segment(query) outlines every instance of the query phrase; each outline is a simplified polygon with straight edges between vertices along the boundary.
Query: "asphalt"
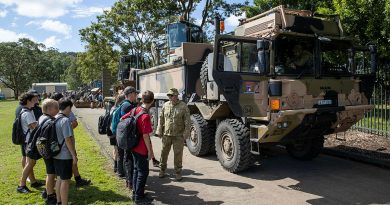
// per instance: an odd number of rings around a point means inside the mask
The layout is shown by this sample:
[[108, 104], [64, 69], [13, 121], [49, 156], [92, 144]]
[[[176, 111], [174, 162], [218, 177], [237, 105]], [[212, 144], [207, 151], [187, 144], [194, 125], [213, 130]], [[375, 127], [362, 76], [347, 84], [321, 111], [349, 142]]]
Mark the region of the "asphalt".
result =
[[[215, 155], [203, 157], [194, 157], [185, 147], [183, 159], [183, 180], [179, 182], [174, 182], [173, 161], [173, 155], [171, 151], [168, 162], [168, 177], [162, 179], [158, 178], [158, 168], [150, 167], [150, 174], [147, 182], [146, 191], [154, 200], [152, 204], [246, 204], [352, 204], [390, 204], [390, 170], [358, 162], [325, 155], [321, 155], [313, 161], [297, 161], [288, 156], [286, 152], [279, 149], [271, 151], [265, 156], [260, 157], [254, 165], [248, 170], [238, 174], [233, 174], [226, 171], [221, 167]], [[79, 108], [74, 110], [79, 119], [89, 131], [92, 137], [101, 147], [102, 153], [110, 159], [112, 147], [110, 147], [108, 138], [104, 135], [98, 135], [97, 126], [98, 117], [105, 111], [101, 109]], [[161, 147], [161, 139], [152, 137], [155, 156], [159, 159]]]

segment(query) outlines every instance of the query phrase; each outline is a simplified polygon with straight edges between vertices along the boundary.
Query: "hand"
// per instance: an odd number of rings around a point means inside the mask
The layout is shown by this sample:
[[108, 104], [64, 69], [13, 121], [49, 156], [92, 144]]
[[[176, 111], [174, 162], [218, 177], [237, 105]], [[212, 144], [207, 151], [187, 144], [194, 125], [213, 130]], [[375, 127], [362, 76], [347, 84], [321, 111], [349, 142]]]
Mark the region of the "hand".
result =
[[73, 161], [73, 165], [77, 165], [78, 161], [78, 159], [76, 155], [72, 156]]

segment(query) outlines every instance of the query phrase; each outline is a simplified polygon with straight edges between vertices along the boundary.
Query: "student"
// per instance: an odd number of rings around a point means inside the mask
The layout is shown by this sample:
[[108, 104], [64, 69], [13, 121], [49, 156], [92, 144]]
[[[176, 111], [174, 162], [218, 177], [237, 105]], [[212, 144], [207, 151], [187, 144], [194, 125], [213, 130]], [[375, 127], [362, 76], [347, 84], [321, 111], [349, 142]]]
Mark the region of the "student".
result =
[[[73, 173], [76, 183], [76, 187], [86, 186], [90, 185], [91, 181], [91, 180], [82, 179], [79, 172], [78, 165], [79, 164], [75, 164], [72, 168]], [[72, 130], [76, 128], [78, 125], [77, 119], [72, 111], [69, 115], [68, 117], [69, 119], [70, 125], [72, 128]], [[63, 94], [59, 93], [56, 94], [52, 96], [52, 99], [58, 101], [63, 98]]]
[[[126, 184], [129, 189], [132, 189], [133, 169], [133, 159], [132, 155], [131, 150], [126, 150], [120, 149], [118, 146], [118, 153], [119, 157], [118, 164], [118, 168], [124, 164], [124, 167], [126, 179]], [[136, 102], [138, 93], [140, 92], [135, 89], [135, 88], [131, 86], [128, 86], [124, 89], [123, 94], [125, 95], [125, 99], [123, 103], [122, 105], [121, 103], [121, 117], [137, 106]]]
[[37, 126], [37, 122], [32, 109], [38, 101], [38, 95], [30, 92], [22, 95], [20, 99], [20, 105], [22, 106], [21, 115], [21, 123], [23, 131], [26, 137], [25, 143], [21, 145], [23, 171], [19, 186], [17, 188], [17, 192], [22, 193], [28, 193], [32, 192], [26, 186], [27, 177], [29, 177], [31, 184], [32, 188], [37, 188], [43, 186], [43, 184], [35, 179], [34, 173], [33, 169], [37, 161], [26, 156], [27, 141], [29, 143], [30, 135], [31, 131]]
[[[118, 172], [117, 171], [124, 174], [123, 167], [122, 165], [121, 168], [123, 170], [118, 171], [118, 148], [115, 134], [111, 135], [113, 136], [109, 136], [110, 144], [111, 145], [115, 148], [113, 150], [114, 168], [114, 172]], [[125, 98], [124, 94], [121, 94], [116, 97], [116, 98], [114, 106], [111, 108], [110, 113], [111, 117], [113, 114], [114, 110], [118, 108]], [[111, 127], [111, 123], [110, 121], [109, 127]]]
[[59, 107], [60, 113], [55, 118], [62, 118], [57, 121], [56, 126], [57, 137], [60, 144], [62, 144], [60, 152], [58, 155], [53, 157], [55, 172], [57, 176], [56, 189], [57, 203], [61, 203], [63, 205], [67, 205], [68, 203], [69, 184], [72, 176], [72, 166], [76, 164], [78, 160], [76, 152], [74, 145], [74, 137], [73, 130], [70, 123], [68, 116], [70, 115], [73, 104], [70, 99], [61, 99], [59, 102]]
[[[56, 204], [57, 202], [56, 194], [54, 190], [55, 184], [55, 169], [53, 159], [44, 159], [46, 170], [47, 177], [46, 178], [46, 188], [43, 194], [42, 195], [45, 200], [45, 204]], [[59, 111], [59, 105], [57, 101], [52, 99], [45, 99], [42, 104], [43, 115], [40, 117], [38, 121], [39, 125], [45, 124], [50, 121], [48, 120], [53, 120], [58, 113]]]
[[133, 108], [136, 109], [134, 115], [136, 115], [142, 111], [147, 112], [141, 115], [137, 120], [137, 130], [140, 136], [138, 145], [132, 149], [132, 153], [134, 162], [133, 185], [133, 201], [137, 204], [142, 203], [149, 202], [153, 199], [148, 199], [145, 195], [145, 186], [149, 172], [149, 160], [154, 159], [154, 154], [150, 138], [150, 134], [152, 133], [153, 129], [151, 123], [150, 115], [148, 113], [149, 108], [153, 105], [154, 100], [154, 96], [153, 92], [149, 91], [145, 91], [142, 95], [142, 103], [141, 107]]

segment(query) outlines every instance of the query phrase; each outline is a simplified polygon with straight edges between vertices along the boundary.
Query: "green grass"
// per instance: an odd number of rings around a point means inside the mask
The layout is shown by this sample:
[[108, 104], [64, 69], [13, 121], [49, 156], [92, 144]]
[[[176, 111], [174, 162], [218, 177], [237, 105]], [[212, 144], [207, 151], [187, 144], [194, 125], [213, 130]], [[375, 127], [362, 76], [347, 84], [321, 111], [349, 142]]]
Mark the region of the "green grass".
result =
[[[76, 149], [78, 153], [79, 161], [79, 169], [82, 177], [91, 179], [93, 184], [87, 187], [76, 189], [73, 178], [72, 179], [69, 197], [71, 204], [130, 204], [131, 202], [123, 182], [116, 177], [108, 164], [108, 159], [102, 156], [98, 146], [95, 142], [89, 135], [85, 128], [79, 122], [79, 127], [75, 129], [76, 145]], [[0, 204], [45, 204], [41, 198], [40, 193], [44, 188], [37, 189], [31, 188], [34, 193], [28, 194], [20, 194], [15, 191], [18, 184], [22, 172], [20, 146], [12, 144], [11, 137], [11, 130], [14, 117], [14, 112], [17, 105], [17, 101], [0, 101], [0, 155], [1, 159], [0, 166]], [[37, 161], [37, 164], [34, 169], [37, 180], [45, 180], [45, 167], [42, 159]]]

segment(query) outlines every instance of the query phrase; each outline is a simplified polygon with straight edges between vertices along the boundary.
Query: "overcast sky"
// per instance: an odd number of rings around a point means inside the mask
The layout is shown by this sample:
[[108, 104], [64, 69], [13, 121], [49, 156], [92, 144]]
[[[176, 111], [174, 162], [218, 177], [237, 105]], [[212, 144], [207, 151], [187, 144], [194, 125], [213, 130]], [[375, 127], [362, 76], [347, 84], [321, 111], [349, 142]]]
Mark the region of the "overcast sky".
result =
[[[102, 14], [103, 10], [109, 9], [114, 4], [115, 0], [0, 0], [0, 42], [15, 41], [22, 37], [26, 37], [38, 42], [43, 43], [48, 47], [53, 47], [57, 48], [61, 51], [84, 51], [84, 45], [82, 44], [78, 33], [79, 29], [87, 27], [92, 22], [96, 21], [96, 16]], [[239, 17], [232, 16], [225, 20], [226, 31], [231, 31], [238, 23]], [[201, 10], [197, 9], [193, 16], [200, 19]], [[228, 0], [228, 2], [243, 2], [238, 0]], [[202, 8], [203, 2], [197, 7]]]

